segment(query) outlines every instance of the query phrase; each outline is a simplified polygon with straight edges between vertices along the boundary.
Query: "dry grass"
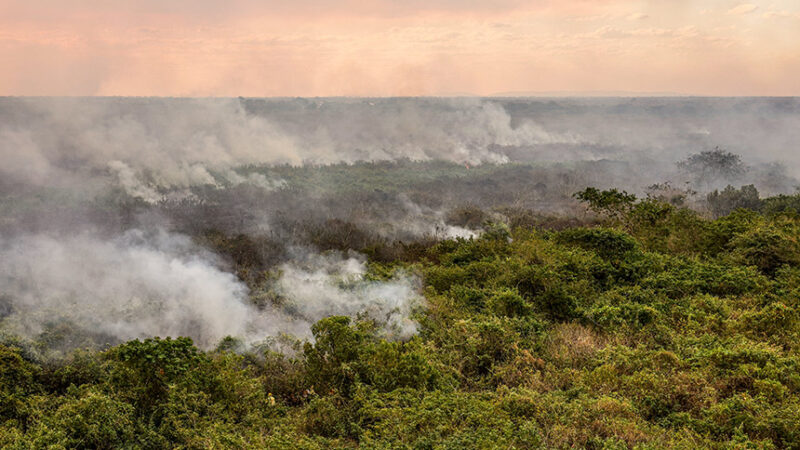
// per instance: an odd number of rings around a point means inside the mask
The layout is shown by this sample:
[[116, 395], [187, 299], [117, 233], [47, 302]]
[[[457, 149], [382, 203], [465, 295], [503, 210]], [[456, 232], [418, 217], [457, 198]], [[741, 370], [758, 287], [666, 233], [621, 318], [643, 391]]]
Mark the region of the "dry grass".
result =
[[550, 334], [550, 338], [546, 347], [546, 351], [554, 363], [562, 367], [581, 367], [599, 351], [607, 345], [608, 341], [602, 336], [590, 328], [576, 323], [562, 323], [555, 326]]

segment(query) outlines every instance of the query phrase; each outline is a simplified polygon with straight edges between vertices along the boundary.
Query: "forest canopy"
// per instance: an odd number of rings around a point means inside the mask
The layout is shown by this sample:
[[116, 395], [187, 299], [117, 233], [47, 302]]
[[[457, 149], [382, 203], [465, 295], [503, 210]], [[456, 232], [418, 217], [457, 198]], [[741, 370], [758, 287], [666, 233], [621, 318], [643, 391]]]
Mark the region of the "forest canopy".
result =
[[[712, 219], [651, 197], [639, 199], [622, 191], [590, 188], [576, 194], [594, 214], [564, 227], [542, 222], [512, 225], [489, 225], [481, 236], [409, 243], [389, 254], [373, 248], [367, 277], [384, 280], [401, 271], [420, 274], [426, 301], [411, 314], [419, 326], [413, 337], [390, 339], [372, 318], [333, 316], [316, 321], [306, 342], [284, 336], [281, 352], [269, 343], [246, 347], [237, 338], [224, 338], [214, 349], [200, 350], [189, 338], [139, 338], [101, 350], [72, 350], [60, 358], [48, 358], [42, 350], [72, 336], [66, 325], [53, 324], [34, 340], [6, 339], [0, 349], [0, 446], [7, 448], [209, 447], [312, 448], [347, 447], [455, 448], [474, 447], [537, 448], [613, 448], [728, 447], [794, 448], [800, 440], [800, 376], [798, 294], [800, 290], [800, 217], [788, 205], [798, 201], [792, 196], [766, 199]], [[254, 284], [264, 281], [247, 275], [263, 264], [253, 240], [219, 234], [208, 238], [231, 253], [240, 276]], [[745, 188], [716, 195], [750, 194]]]

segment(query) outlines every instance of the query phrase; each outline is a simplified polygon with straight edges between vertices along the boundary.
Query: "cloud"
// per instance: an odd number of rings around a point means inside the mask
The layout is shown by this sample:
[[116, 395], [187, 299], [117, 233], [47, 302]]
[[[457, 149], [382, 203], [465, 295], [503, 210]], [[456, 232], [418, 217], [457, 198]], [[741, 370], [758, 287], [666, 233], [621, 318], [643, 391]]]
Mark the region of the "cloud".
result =
[[[786, 74], [782, 60], [796, 53], [800, 30], [792, 19], [753, 22], [749, 31], [735, 27], [746, 13], [791, 17], [791, 5], [759, 6], [759, 2], [733, 3], [704, 15], [700, 2], [654, 2], [642, 0], [492, 2], [439, 0], [435, 2], [384, 0], [374, 2], [301, 0], [294, 2], [236, 0], [222, 7], [219, 2], [197, 1], [91, 2], [87, 0], [44, 8], [13, 1], [0, 8], [0, 60], [17, 69], [0, 72], [0, 95], [343, 96], [443, 95], [448, 93], [489, 94], [494, 92], [583, 90], [670, 91], [717, 95], [797, 95], [796, 72]], [[660, 42], [641, 35], [622, 43], [607, 41], [586, 44], [581, 37], [602, 25], [627, 33], [646, 24], [674, 30], [693, 26], [713, 36], [693, 47], [697, 51], [687, 54], [684, 44], [666, 49]], [[753, 76], [752, 82], [735, 84], [736, 90], [704, 89], [695, 68], [707, 59], [730, 59], [725, 71]], [[666, 85], [640, 73], [643, 56], [669, 76]], [[597, 71], [584, 71], [586, 59], [607, 61], [608, 79], [599, 80]], [[731, 42], [731, 47], [714, 46], [713, 41]], [[737, 53], [736, 44], [747, 48]]]
[[634, 13], [627, 16], [626, 19], [630, 21], [634, 21], [643, 20], [649, 18], [649, 15], [644, 13]]
[[731, 15], [744, 15], [752, 13], [759, 9], [759, 5], [751, 4], [747, 4], [741, 4], [728, 10], [726, 14]]
[[800, 12], [793, 12], [782, 10], [770, 10], [762, 14], [762, 17], [766, 19], [776, 19], [774, 18], [783, 19], [795, 19], [800, 20]]

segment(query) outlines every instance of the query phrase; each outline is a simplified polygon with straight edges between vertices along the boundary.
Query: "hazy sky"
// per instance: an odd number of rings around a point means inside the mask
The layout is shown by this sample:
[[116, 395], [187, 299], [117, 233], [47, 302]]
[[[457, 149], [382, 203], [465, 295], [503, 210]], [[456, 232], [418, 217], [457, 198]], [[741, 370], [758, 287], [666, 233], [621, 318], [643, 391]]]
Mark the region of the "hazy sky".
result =
[[375, 96], [573, 92], [608, 92], [673, 93], [705, 95], [800, 95], [800, 0], [496, 0], [340, 0], [0, 0], [0, 95], [322, 96], [333, 95]]

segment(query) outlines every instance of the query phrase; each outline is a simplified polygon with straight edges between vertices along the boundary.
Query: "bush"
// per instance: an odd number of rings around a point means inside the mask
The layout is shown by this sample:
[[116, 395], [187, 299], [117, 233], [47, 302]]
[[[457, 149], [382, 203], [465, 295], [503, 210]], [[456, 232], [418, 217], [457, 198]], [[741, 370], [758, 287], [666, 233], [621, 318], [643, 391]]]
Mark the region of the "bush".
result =
[[341, 394], [347, 396], [351, 394], [355, 382], [359, 381], [361, 375], [357, 363], [359, 355], [369, 336], [364, 324], [360, 326], [351, 326], [351, 318], [340, 316], [333, 316], [319, 321], [312, 326], [312, 332], [315, 340], [314, 344], [306, 343], [304, 349], [308, 382], [318, 392], [323, 394], [328, 392]]
[[24, 426], [28, 424], [31, 412], [28, 403], [29, 396], [42, 391], [37, 379], [41, 370], [35, 365], [23, 359], [18, 350], [0, 344], [0, 421], [13, 421]]
[[498, 315], [511, 317], [524, 316], [531, 312], [531, 308], [519, 294], [516, 290], [504, 289], [493, 294], [487, 301], [487, 307], [493, 312]]
[[207, 357], [197, 349], [190, 338], [181, 337], [176, 339], [149, 338], [143, 341], [135, 340], [109, 350], [108, 357], [119, 363], [112, 375], [115, 385], [126, 390], [125, 394], [130, 396], [141, 413], [152, 412], [154, 407], [166, 399], [170, 385], [179, 382], [195, 384], [199, 381], [194, 375], [203, 375], [199, 366], [208, 361]]
[[353, 403], [338, 395], [333, 395], [325, 397], [318, 397], [311, 400], [303, 411], [302, 428], [304, 432], [332, 438], [338, 437], [349, 438], [357, 438], [360, 430], [358, 425]]
[[783, 215], [796, 216], [800, 213], [800, 194], [788, 195], [782, 195], [767, 198], [763, 200], [762, 211], [765, 215], [772, 216], [783, 214]]
[[733, 250], [733, 254], [744, 264], [755, 266], [767, 275], [774, 276], [780, 267], [786, 265], [795, 266], [800, 264], [800, 246], [797, 241], [797, 237], [771, 226], [753, 228], [731, 240], [730, 246]]
[[636, 196], [623, 191], [619, 191], [615, 189], [601, 191], [593, 187], [589, 187], [584, 190], [575, 194], [574, 197], [588, 205], [589, 209], [597, 213], [605, 215], [613, 219], [620, 219], [630, 211], [636, 200]]
[[713, 184], [716, 180], [733, 181], [744, 175], [746, 169], [741, 160], [740, 156], [723, 150], [718, 147], [713, 150], [693, 154], [678, 163], [678, 168], [692, 176], [696, 186], [702, 187]]
[[741, 186], [738, 190], [729, 184], [726, 188], [721, 191], [715, 190], [707, 195], [707, 200], [713, 216], [717, 218], [727, 215], [737, 209], [746, 209], [754, 211], [760, 210], [763, 202], [760, 200], [758, 191], [754, 185]]
[[637, 241], [626, 233], [611, 229], [603, 228], [594, 228], [590, 229], [582, 228], [574, 228], [558, 233], [556, 238], [558, 242], [568, 244], [574, 244], [586, 249], [595, 251], [598, 255], [604, 259], [609, 260], [617, 264], [621, 264], [625, 258], [635, 258], [641, 251], [640, 247]]
[[128, 445], [135, 440], [136, 431], [134, 413], [134, 409], [131, 405], [111, 398], [105, 395], [90, 391], [79, 398], [68, 401], [56, 411], [47, 427], [41, 430], [41, 436], [36, 440], [38, 445], [55, 446], [62, 446], [66, 448], [87, 449], [108, 449], [122, 447]]

